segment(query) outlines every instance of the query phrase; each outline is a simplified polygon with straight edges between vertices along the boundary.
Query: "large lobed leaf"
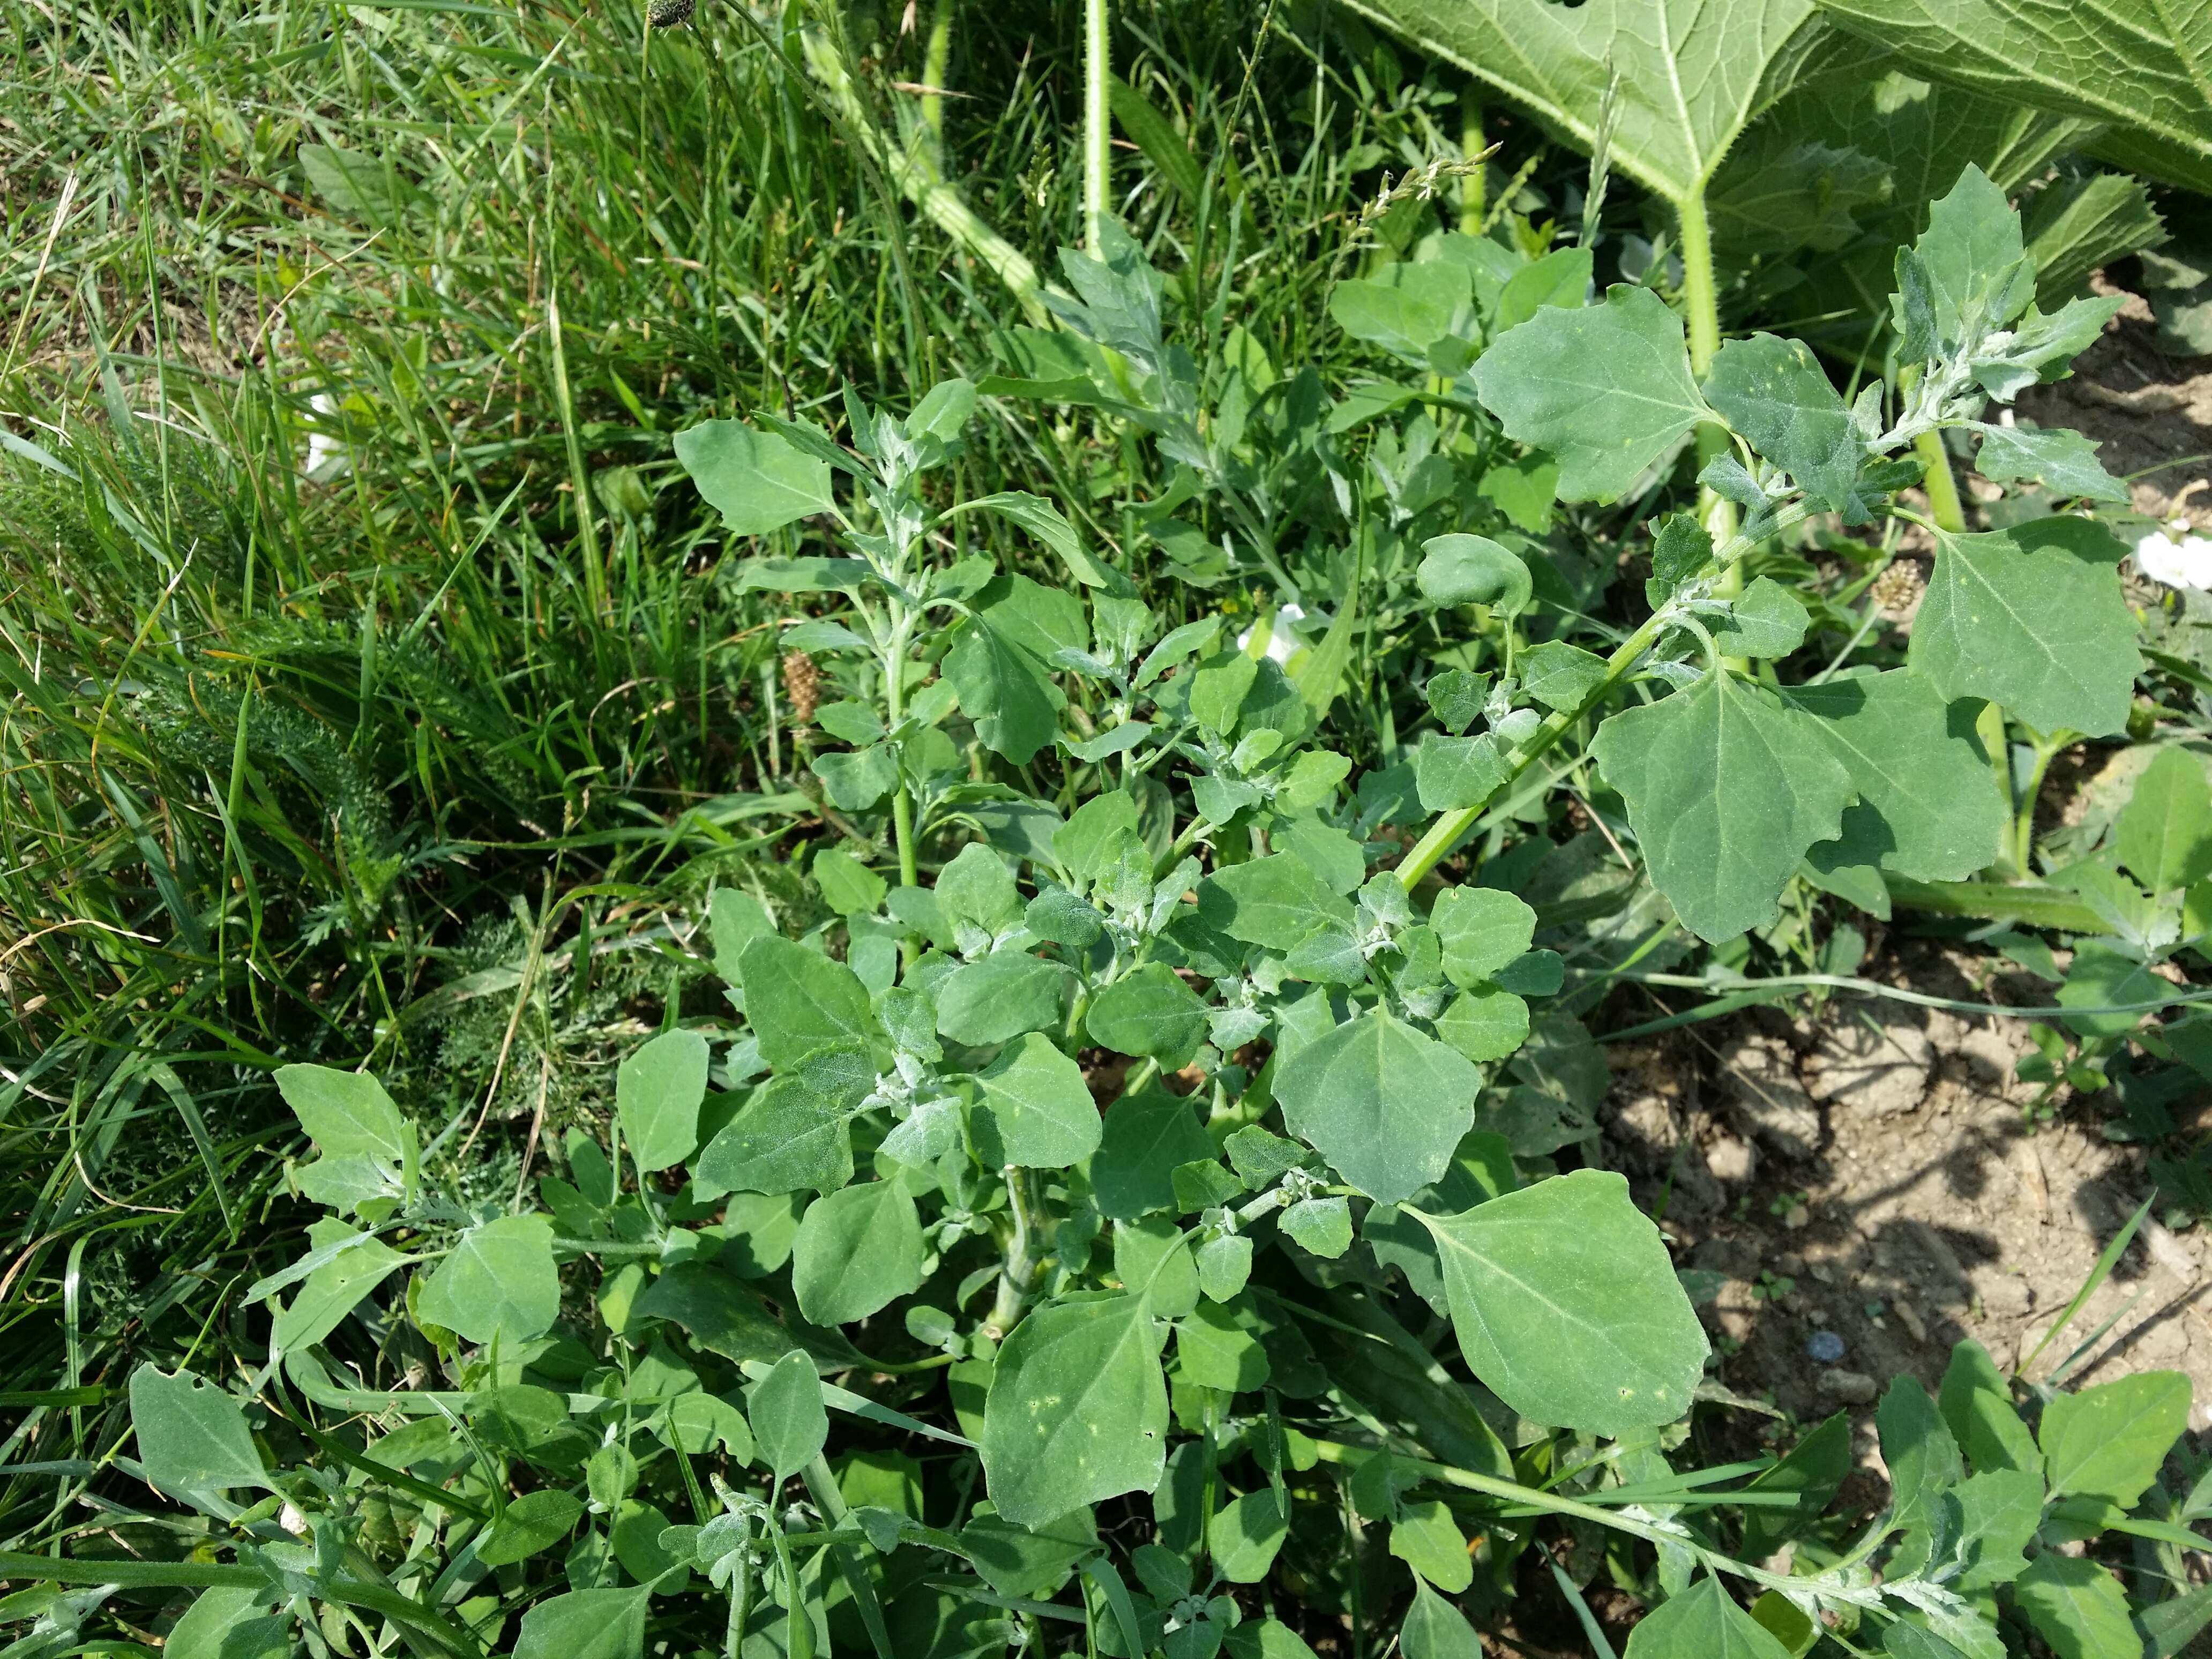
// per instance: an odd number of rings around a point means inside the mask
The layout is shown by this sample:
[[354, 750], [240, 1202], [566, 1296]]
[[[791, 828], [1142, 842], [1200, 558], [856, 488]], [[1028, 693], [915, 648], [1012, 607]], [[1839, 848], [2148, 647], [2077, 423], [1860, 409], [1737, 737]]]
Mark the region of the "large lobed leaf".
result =
[[1811, 0], [1592, 0], [1575, 8], [1547, 0], [1347, 0], [1350, 4], [1421, 48], [1449, 59], [1512, 98], [1587, 152], [1595, 143], [1609, 82], [1617, 76], [1610, 149], [1612, 165], [1676, 203], [1701, 191], [1745, 124], [1795, 82], [1820, 39]]
[[1995, 94], [2010, 101], [2112, 124], [2100, 152], [2122, 164], [2197, 190], [2212, 189], [2212, 8], [2156, 0], [2106, 0], [2093, 9], [2045, 3], [2043, 0], [1820, 0], [1824, 9], [1838, 24], [1895, 53], [1921, 73]]

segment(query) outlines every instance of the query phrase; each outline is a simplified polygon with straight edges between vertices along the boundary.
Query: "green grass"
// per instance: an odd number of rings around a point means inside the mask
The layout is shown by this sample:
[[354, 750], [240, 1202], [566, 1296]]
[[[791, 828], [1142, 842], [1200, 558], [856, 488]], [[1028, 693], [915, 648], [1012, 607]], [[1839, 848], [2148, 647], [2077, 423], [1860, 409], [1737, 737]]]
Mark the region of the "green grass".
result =
[[[603, 1107], [613, 1061], [700, 968], [699, 904], [714, 878], [794, 884], [790, 856], [826, 835], [779, 684], [775, 601], [746, 592], [672, 459], [670, 435], [698, 418], [763, 406], [837, 421], [843, 385], [901, 406], [941, 374], [988, 373], [1015, 299], [912, 206], [784, 39], [708, 0], [694, 29], [645, 39], [630, 6], [0, 2], [0, 77], [14, 92], [0, 137], [0, 671], [9, 695], [0, 790], [0, 985], [14, 1018], [0, 1052], [0, 1178], [6, 1182], [3, 1391], [116, 1384], [140, 1357], [251, 1373], [264, 1352], [241, 1289], [295, 1250], [284, 1158], [297, 1144], [267, 1078], [284, 1060], [373, 1061], [450, 1155], [485, 1120], [466, 1177], [481, 1192], [511, 1191], [534, 1118], [547, 1132]], [[1116, 153], [1117, 204], [1212, 330], [1241, 322], [1283, 363], [1329, 362], [1325, 288], [1359, 258], [1361, 195], [1431, 153], [1451, 95], [1396, 76], [1363, 31], [1332, 37], [1301, 7], [1237, 15], [1193, 1], [1121, 15], [1121, 73], [1179, 124], [1187, 158]], [[1042, 270], [1078, 231], [1076, 12], [1036, 3], [951, 33], [943, 165], [975, 212]], [[988, 485], [1051, 494], [1110, 545], [1131, 535], [1131, 448], [1111, 429], [1002, 409], [963, 464]], [[925, 35], [861, 8], [843, 40], [863, 117], [895, 149], [918, 133]], [[111, 1455], [126, 1421], [114, 1400], [29, 1410], [0, 1449], [9, 1463]], [[69, 1509], [87, 1477], [0, 1486], [8, 1548], [44, 1548], [84, 1522]], [[302, 476], [313, 433], [343, 465]]]

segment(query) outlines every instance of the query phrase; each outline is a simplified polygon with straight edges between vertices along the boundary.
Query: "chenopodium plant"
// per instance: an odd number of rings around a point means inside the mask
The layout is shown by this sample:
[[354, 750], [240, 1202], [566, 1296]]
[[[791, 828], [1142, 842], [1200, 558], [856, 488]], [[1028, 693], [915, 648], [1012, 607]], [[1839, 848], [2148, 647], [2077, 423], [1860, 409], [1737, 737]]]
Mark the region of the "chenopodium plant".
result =
[[[1472, 1644], [1452, 1596], [1505, 1589], [1535, 1515], [1565, 1515], [1650, 1542], [1648, 1593], [1672, 1598], [1633, 1651], [1662, 1659], [1771, 1639], [1698, 1566], [1765, 1582], [1802, 1613], [1888, 1620], [1893, 1635], [1936, 1620], [1973, 1656], [2002, 1645], [1934, 1541], [1875, 1586], [1863, 1568], [1905, 1521], [1820, 1574], [1764, 1575], [1688, 1522], [1663, 1452], [1699, 1392], [1708, 1346], [1661, 1237], [1617, 1175], [1543, 1158], [1575, 1133], [1529, 1134], [1528, 1098], [1572, 1097], [1588, 1036], [1531, 1007], [1563, 985], [1530, 908], [1503, 890], [1427, 879], [1493, 797], [1640, 674], [1650, 697], [1598, 724], [1591, 747], [1681, 919], [1710, 939], [1759, 922], [1816, 843], [1917, 872], [1965, 872], [1988, 859], [1971, 699], [2004, 696], [2024, 720], [2116, 730], [2134, 666], [2103, 532], [2072, 516], [1981, 538], [1946, 532], [1907, 668], [1784, 690], [1745, 667], [1793, 648], [1805, 613], [1776, 583], [1735, 579], [1755, 542], [1811, 512], [1896, 513], [1897, 449], [2061, 366], [2104, 315], [2095, 305], [2024, 317], [2017, 221], [1971, 176], [1900, 264], [1902, 334], [1924, 350], [1915, 393], [1887, 426], [1875, 396], [1848, 409], [1802, 351], [1763, 337], [1724, 346], [1702, 386], [1690, 377], [1680, 324], [1645, 290], [1538, 311], [1474, 360], [1474, 386], [1516, 440], [1549, 450], [1568, 495], [1615, 494], [1700, 422], [1724, 418], [1741, 442], [1705, 475], [1744, 514], [1723, 546], [1686, 515], [1660, 526], [1650, 620], [1604, 659], [1556, 641], [1430, 686], [1437, 720], [1411, 769], [1361, 778], [1317, 735], [1349, 654], [1342, 635], [1290, 672], [1202, 617], [1172, 626], [1048, 503], [1024, 494], [942, 501], [974, 388], [945, 382], [903, 419], [850, 400], [848, 449], [798, 421], [709, 422], [679, 440], [678, 459], [738, 532], [834, 521], [833, 554], [750, 560], [747, 583], [843, 599], [790, 631], [848, 694], [817, 717], [853, 747], [814, 762], [828, 800], [864, 840], [814, 861], [841, 921], [797, 939], [743, 891], [714, 895], [712, 945], [742, 1026], [665, 1031], [619, 1069], [611, 1148], [577, 1132], [536, 1213], [432, 1191], [410, 1126], [372, 1078], [295, 1066], [277, 1079], [320, 1152], [298, 1185], [333, 1210], [300, 1261], [251, 1292], [276, 1304], [261, 1410], [286, 1417], [330, 1462], [267, 1474], [234, 1396], [149, 1369], [132, 1389], [144, 1473], [242, 1534], [234, 1593], [205, 1616], [333, 1628], [376, 1614], [410, 1640], [469, 1651], [522, 1599], [518, 1655], [640, 1654], [649, 1614], [727, 1652], [984, 1651], [1059, 1631], [1115, 1655], [1302, 1652], [1265, 1589], [1278, 1563], [1326, 1600], [1344, 1505], [1414, 1575], [1401, 1637], [1414, 1659]], [[1420, 585], [1437, 605], [1525, 605], [1528, 568], [1494, 542], [1449, 533], [1429, 542]], [[1052, 586], [957, 546], [979, 508], [1034, 534], [1073, 581]], [[358, 1387], [331, 1370], [368, 1336], [369, 1359], [455, 1389]], [[1984, 445], [2013, 444], [2045, 470], [2076, 462], [2067, 435], [1984, 428]], [[1436, 820], [1412, 850], [1376, 834], [1410, 788]], [[1439, 1316], [1425, 1340], [1392, 1311], [1397, 1279]], [[1152, 1523], [1125, 1555], [1099, 1527], [1098, 1504]], [[315, 1430], [317, 1412], [370, 1414], [375, 1441]], [[1066, 758], [1050, 799], [1025, 787], [1048, 749]], [[871, 825], [890, 840], [896, 884], [872, 869]], [[276, 1486], [251, 1510], [222, 1492]], [[1318, 1564], [1296, 1527], [1321, 1516]], [[528, 1565], [562, 1547], [559, 1579]]]

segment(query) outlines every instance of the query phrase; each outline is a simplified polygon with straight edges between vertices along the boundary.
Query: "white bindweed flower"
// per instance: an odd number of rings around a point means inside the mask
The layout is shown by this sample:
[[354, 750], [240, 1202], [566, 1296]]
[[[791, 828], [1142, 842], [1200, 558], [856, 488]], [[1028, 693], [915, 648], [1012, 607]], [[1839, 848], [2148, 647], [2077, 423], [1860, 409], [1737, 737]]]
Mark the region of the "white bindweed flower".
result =
[[2138, 539], [2133, 550], [2137, 570], [2145, 576], [2172, 586], [2212, 591], [2212, 538], [2186, 532], [2189, 527], [2187, 520], [2175, 520], [2166, 532], [2150, 532]]
[[[1265, 653], [1279, 664], [1285, 664], [1292, 654], [1305, 643], [1292, 631], [1290, 625], [1304, 620], [1306, 613], [1296, 603], [1285, 603], [1275, 612], [1270, 624], [1270, 633]], [[1255, 623], [1239, 635], [1237, 643], [1238, 650], [1246, 649], [1255, 629]]]

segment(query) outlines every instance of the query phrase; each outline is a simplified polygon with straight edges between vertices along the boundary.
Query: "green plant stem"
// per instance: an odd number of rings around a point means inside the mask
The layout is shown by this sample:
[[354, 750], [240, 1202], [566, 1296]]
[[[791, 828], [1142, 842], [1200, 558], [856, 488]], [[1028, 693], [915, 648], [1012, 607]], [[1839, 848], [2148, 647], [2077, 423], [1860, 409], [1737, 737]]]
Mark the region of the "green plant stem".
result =
[[824, 89], [831, 106], [860, 149], [889, 177], [904, 196], [959, 246], [994, 273], [1010, 291], [1031, 324], [1048, 327], [1053, 320], [1040, 300], [1041, 283], [1034, 264], [969, 206], [956, 187], [946, 182], [933, 158], [929, 140], [921, 137], [897, 150], [873, 120], [835, 46], [817, 30], [809, 29], [801, 36], [809, 70]]
[[1491, 799], [1517, 779], [1534, 762], [1559, 741], [1635, 664], [1675, 619], [1662, 610], [1636, 630], [1606, 661], [1606, 673], [1583, 700], [1571, 709], [1553, 711], [1515, 754], [1504, 781], [1480, 803], [1441, 812], [1413, 848], [1401, 860], [1396, 872], [1402, 886], [1409, 891], [1425, 877], [1479, 818]]
[[1035, 1171], [1010, 1165], [1006, 1175], [1013, 1230], [1006, 1247], [1004, 1262], [994, 1308], [983, 1328], [997, 1339], [1002, 1339], [1019, 1321], [1037, 1279], [1041, 1263], [1037, 1248], [1044, 1221]]
[[[1462, 234], [1480, 234], [1486, 214], [1486, 163], [1477, 165], [1461, 177], [1458, 228]], [[1472, 84], [1462, 89], [1460, 100], [1462, 122], [1461, 147], [1463, 158], [1473, 161], [1485, 152], [1483, 109], [1480, 91]]]
[[[915, 620], [913, 613], [902, 611], [893, 623], [883, 656], [888, 729], [896, 731], [903, 719], [905, 659]], [[894, 833], [902, 884], [911, 887], [918, 885], [918, 865], [914, 831], [911, 792], [904, 767], [903, 743], [900, 744], [899, 779], [892, 798]]]
[[[1721, 344], [1716, 269], [1705, 198], [1701, 190], [1685, 197], [1677, 204], [1680, 252], [1684, 270], [1682, 289], [1689, 355], [1693, 376], [1702, 383]], [[1698, 516], [1718, 544], [1732, 539], [1736, 526], [1735, 506], [1709, 489], [1701, 487]], [[1697, 428], [1696, 447], [1700, 468], [1727, 449], [1729, 437], [1725, 428], [1709, 422]], [[1717, 592], [1724, 598], [1741, 589], [1741, 560], [1726, 564]]]
[[1085, 0], [1085, 138], [1084, 158], [1085, 246], [1094, 258], [1101, 252], [1100, 222], [1109, 210], [1110, 163], [1109, 86], [1111, 73], [1109, 0]]
[[929, 89], [921, 94], [922, 117], [941, 152], [944, 118], [943, 88], [949, 69], [950, 42], [954, 0], [936, 0], [925, 49], [923, 83]]

